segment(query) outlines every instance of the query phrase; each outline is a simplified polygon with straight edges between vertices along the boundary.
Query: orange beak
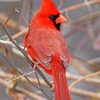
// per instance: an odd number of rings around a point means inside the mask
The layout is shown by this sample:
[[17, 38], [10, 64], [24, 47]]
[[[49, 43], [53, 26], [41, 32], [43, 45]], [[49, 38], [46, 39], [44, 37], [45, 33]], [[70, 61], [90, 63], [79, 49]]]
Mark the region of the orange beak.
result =
[[57, 24], [69, 21], [63, 16], [61, 14], [56, 20], [56, 21]]

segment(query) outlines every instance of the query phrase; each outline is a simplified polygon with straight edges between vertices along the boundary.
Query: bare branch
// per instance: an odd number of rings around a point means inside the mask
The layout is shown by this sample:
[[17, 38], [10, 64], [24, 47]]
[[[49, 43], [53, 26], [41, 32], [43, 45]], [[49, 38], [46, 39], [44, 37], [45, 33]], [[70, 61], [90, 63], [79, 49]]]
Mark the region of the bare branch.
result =
[[[38, 95], [39, 94], [33, 93], [25, 89], [18, 87], [17, 87], [15, 91], [15, 92], [22, 93], [23, 93], [28, 96], [34, 99], [40, 100], [41, 97], [43, 100], [45, 99], [43, 97]], [[12, 86], [11, 87], [12, 84], [11, 83], [4, 80], [5, 79], [0, 79], [0, 84], [1, 84], [5, 86], [10, 89]]]
[[[90, 97], [95, 98], [99, 98], [100, 100], [100, 93], [97, 93], [86, 90], [75, 88], [71, 88], [70, 90], [71, 92], [76, 94], [79, 95]], [[41, 96], [37, 95], [36, 94], [22, 88], [17, 87], [17, 90], [14, 92], [18, 92], [23, 93], [28, 96], [32, 98], [34, 97], [34, 96], [38, 98], [39, 97]], [[4, 73], [5, 78], [3, 76], [1, 80], [1, 76], [0, 78], [0, 84], [1, 84], [7, 87], [7, 88], [11, 88], [11, 83], [7, 81], [4, 80], [7, 76], [7, 78], [11, 77], [15, 77], [11, 74], [10, 74], [6, 73], [8, 74]], [[35, 82], [37, 81], [32, 78], [28, 78], [32, 80], [30, 81], [34, 80], [32, 81]], [[43, 82], [42, 84], [44, 87], [46, 85], [41, 79], [41, 82]], [[26, 80], [25, 82], [27, 82]], [[2, 75], [3, 75], [3, 74], [2, 73]], [[24, 79], [23, 78], [23, 80], [24, 80]], [[43, 84], [44, 84], [45, 85], [43, 85]]]
[[75, 88], [71, 88], [70, 90], [73, 94], [74, 93], [78, 95], [85, 96], [89, 97], [96, 98], [100, 99], [100, 93], [97, 93], [86, 90], [82, 89]]
[[97, 72], [87, 75], [77, 80], [70, 85], [69, 88], [70, 89], [75, 86], [75, 85], [88, 78], [96, 76], [100, 74], [100, 71], [97, 71]]
[[[64, 9], [59, 12], [64, 13], [66, 10], [67, 12], [71, 11], [82, 8], [82, 7], [86, 7], [87, 6], [86, 3], [81, 3], [74, 5]], [[100, 0], [92, 0], [90, 1], [89, 2], [90, 6], [91, 5], [95, 4], [100, 3]]]
[[[13, 20], [12, 19], [8, 19], [10, 20], [5, 24], [8, 26], [13, 27], [11, 28], [16, 28], [17, 23]], [[8, 16], [7, 18], [4, 14], [0, 14], [0, 21], [1, 19], [2, 23], [5, 23], [8, 18]], [[21, 25], [19, 26], [19, 30], [23, 30], [25, 27]]]
[[19, 32], [12, 36], [13, 39], [15, 39], [28, 32], [28, 28], [24, 28], [23, 30]]
[[[16, 43], [9, 34], [9, 33], [5, 26], [0, 22], [0, 24], [5, 31], [7, 35], [10, 40], [19, 50], [20, 52], [21, 50], [21, 52], [30, 64], [33, 69], [34, 65], [34, 64], [25, 52], [25, 51], [22, 50]], [[52, 86], [52, 85], [44, 75], [39, 69], [40, 68], [35, 67], [35, 69], [44, 80], [51, 88]]]

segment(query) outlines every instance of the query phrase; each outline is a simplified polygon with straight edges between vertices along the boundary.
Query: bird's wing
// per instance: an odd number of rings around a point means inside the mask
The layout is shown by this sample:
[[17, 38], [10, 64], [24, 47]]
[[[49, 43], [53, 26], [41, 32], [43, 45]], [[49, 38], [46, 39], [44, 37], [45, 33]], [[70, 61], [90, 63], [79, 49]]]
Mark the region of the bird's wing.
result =
[[63, 39], [63, 37], [62, 37], [60, 32], [52, 29], [44, 28], [43, 27], [41, 28], [30, 30], [30, 33], [28, 34], [27, 43], [28, 44], [27, 47], [31, 46], [37, 54], [37, 58], [39, 58], [43, 63], [47, 63], [51, 61], [51, 58], [54, 52], [58, 52], [60, 54], [61, 60], [65, 62], [66, 63], [70, 62], [68, 61], [70, 56], [69, 53], [68, 47], [67, 46]]

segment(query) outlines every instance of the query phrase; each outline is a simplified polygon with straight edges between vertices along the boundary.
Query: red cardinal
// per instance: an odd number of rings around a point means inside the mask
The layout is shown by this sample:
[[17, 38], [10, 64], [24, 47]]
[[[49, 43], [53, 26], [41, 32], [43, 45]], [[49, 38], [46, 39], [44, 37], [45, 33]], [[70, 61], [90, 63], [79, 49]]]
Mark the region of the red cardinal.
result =
[[[68, 64], [70, 61], [70, 55], [69, 50], [61, 34], [60, 30], [60, 26], [62, 22], [66, 21], [66, 19], [62, 16], [60, 14], [53, 2], [52, 0], [42, 0], [42, 3], [40, 8], [35, 15], [32, 20], [29, 27], [29, 30], [25, 37], [24, 41], [25, 47], [26, 45], [27, 50], [33, 61], [37, 61], [39, 62], [38, 66], [39, 66], [50, 75], [52, 75], [54, 80], [55, 99], [56, 100], [70, 100], [70, 97], [68, 88], [67, 81], [65, 73], [66, 71], [65, 64]], [[48, 66], [50, 67], [45, 67]]]

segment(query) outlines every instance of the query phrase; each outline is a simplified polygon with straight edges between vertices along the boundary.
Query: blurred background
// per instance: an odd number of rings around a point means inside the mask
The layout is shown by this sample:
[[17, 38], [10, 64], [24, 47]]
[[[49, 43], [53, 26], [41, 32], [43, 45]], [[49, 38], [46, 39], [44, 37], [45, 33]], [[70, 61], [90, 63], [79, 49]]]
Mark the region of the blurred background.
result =
[[[69, 86], [76, 80], [80, 79], [84, 76], [95, 72], [100, 71], [100, 0], [53, 0], [60, 11], [61, 15], [62, 14], [68, 18], [68, 23], [66, 23], [62, 24], [61, 28], [62, 34], [64, 37], [69, 46], [71, 52], [72, 58], [70, 66], [68, 68], [68, 73], [66, 73], [66, 75], [68, 79]], [[32, 71], [30, 64], [27, 61], [20, 51], [10, 42], [8, 37], [4, 29], [3, 29], [0, 24], [0, 100], [46, 100], [50, 99], [53, 100], [54, 98], [54, 93], [51, 89], [43, 80], [39, 74]], [[41, 0], [0, 0], [0, 21], [7, 29], [11, 37], [15, 40], [17, 44], [23, 47], [23, 39], [26, 32], [28, 31], [28, 27], [32, 17], [38, 8], [39, 8]], [[70, 89], [71, 97], [72, 100], [100, 100], [100, 75], [99, 75], [83, 80], [75, 86]], [[21, 74], [26, 74], [25, 76], [29, 78], [32, 82], [34, 84], [32, 84], [27, 80], [23, 77], [19, 78], [15, 78], [21, 76]], [[52, 77], [48, 76], [46, 73], [41, 70], [48, 80], [52, 83]], [[19, 69], [21, 73], [18, 72]], [[18, 70], [15, 69], [17, 68]]]

